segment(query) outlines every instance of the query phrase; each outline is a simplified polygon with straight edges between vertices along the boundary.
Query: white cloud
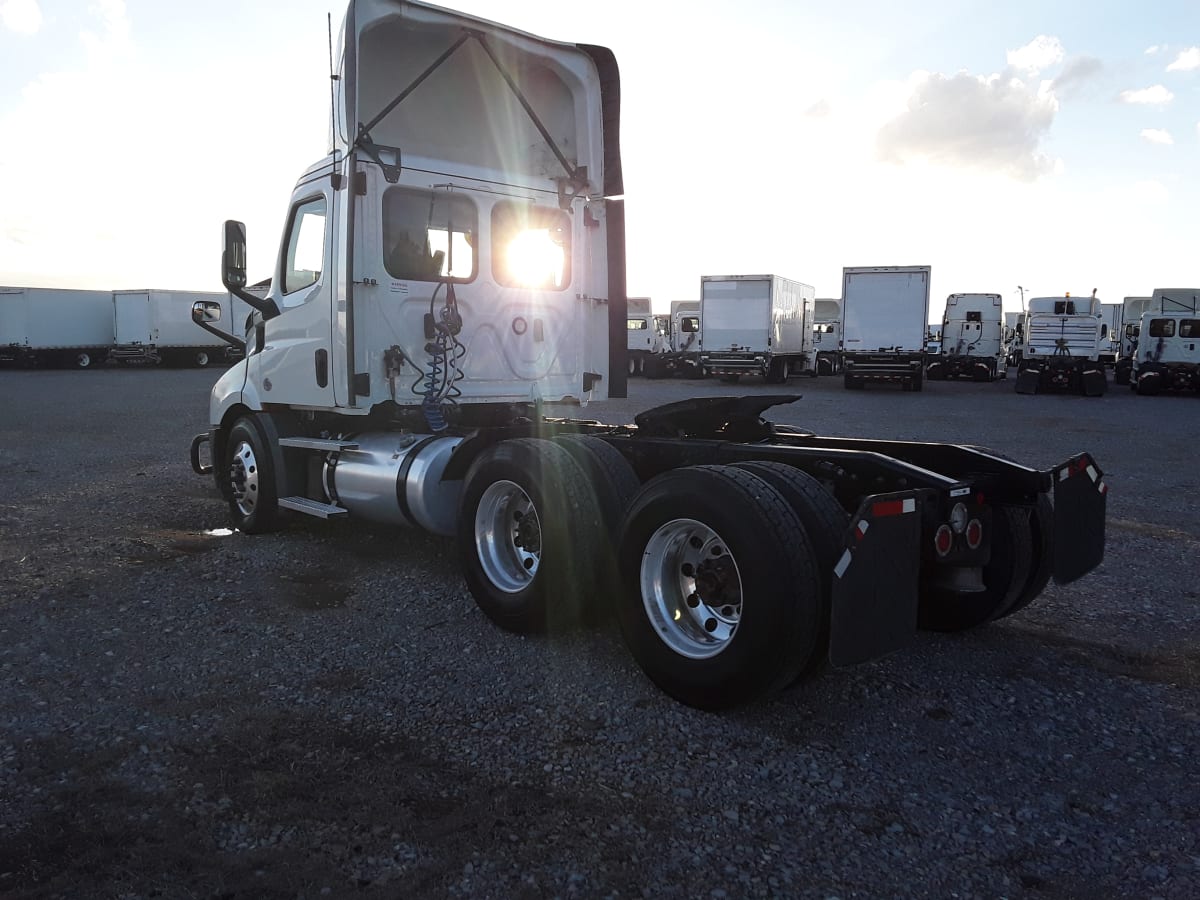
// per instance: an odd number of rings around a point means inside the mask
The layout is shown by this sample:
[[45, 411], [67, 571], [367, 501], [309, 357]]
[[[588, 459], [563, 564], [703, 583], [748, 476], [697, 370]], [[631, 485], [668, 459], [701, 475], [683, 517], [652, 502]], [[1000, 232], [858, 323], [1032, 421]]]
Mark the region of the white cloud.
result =
[[1164, 145], [1172, 145], [1174, 142], [1169, 132], [1163, 129], [1144, 129], [1140, 132], [1140, 136], [1149, 143]]
[[1071, 59], [1064, 66], [1061, 72], [1052, 82], [1051, 89], [1057, 95], [1066, 98], [1079, 94], [1103, 71], [1103, 63], [1098, 58], [1084, 56]]
[[42, 22], [42, 15], [37, 0], [3, 0], [0, 4], [0, 20], [7, 29], [23, 34], [34, 34], [40, 29]]
[[1200, 69], [1200, 47], [1191, 47], [1180, 52], [1177, 57], [1171, 64], [1167, 66], [1167, 71], [1189, 71]]
[[1148, 47], [1144, 50], [1145, 55], [1155, 55], [1165, 48], [1160, 45], [1153, 45]]
[[831, 107], [826, 99], [821, 99], [805, 110], [804, 115], [811, 118], [824, 118], [829, 116], [831, 112]]
[[958, 167], [999, 172], [1023, 180], [1032, 180], [1056, 170], [1055, 161], [1040, 151], [1040, 141], [1049, 129], [1058, 110], [1058, 101], [1047, 86], [1036, 89], [1018, 79], [994, 75], [986, 77], [960, 72], [953, 76], [919, 73], [915, 76], [905, 111], [885, 124], [878, 132], [876, 146], [882, 160], [898, 163], [925, 161]]
[[1173, 100], [1174, 94], [1161, 84], [1138, 90], [1129, 89], [1121, 92], [1118, 99], [1124, 103], [1142, 105], [1166, 105]]
[[1039, 35], [1028, 44], [1016, 50], [1008, 50], [1007, 55], [1007, 63], [1015, 69], [1034, 74], [1062, 61], [1065, 55], [1064, 47], [1057, 37]]

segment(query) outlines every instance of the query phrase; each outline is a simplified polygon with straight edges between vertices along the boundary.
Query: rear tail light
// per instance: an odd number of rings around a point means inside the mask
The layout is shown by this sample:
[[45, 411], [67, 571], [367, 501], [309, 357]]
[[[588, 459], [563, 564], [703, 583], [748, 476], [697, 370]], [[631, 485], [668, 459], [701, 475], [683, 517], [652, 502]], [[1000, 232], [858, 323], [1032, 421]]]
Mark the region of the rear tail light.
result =
[[943, 524], [935, 531], [934, 541], [935, 549], [938, 555], [943, 557], [949, 554], [952, 548], [953, 540], [953, 533], [949, 525]]
[[966, 528], [965, 533], [965, 537], [967, 545], [970, 549], [974, 550], [978, 548], [982, 542], [983, 534], [982, 523], [977, 519], [971, 519]]

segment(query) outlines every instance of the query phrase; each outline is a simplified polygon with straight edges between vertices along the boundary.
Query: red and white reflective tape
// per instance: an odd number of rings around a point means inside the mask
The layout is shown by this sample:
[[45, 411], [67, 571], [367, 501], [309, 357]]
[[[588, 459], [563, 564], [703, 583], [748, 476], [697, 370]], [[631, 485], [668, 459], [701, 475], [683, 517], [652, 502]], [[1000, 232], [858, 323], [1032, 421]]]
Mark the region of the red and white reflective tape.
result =
[[878, 518], [915, 512], [916, 508], [915, 498], [906, 498], [898, 500], [882, 501], [873, 504], [871, 510], [872, 517]]

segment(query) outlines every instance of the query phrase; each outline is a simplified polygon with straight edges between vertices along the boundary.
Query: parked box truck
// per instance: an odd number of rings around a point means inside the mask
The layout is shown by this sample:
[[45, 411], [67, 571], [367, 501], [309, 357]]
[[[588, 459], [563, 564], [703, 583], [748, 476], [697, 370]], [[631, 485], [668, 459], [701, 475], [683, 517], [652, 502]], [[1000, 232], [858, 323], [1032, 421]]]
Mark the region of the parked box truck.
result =
[[848, 267], [843, 270], [842, 310], [843, 346], [842, 362], [845, 388], [861, 389], [867, 381], [897, 382], [906, 390], [921, 391], [923, 383], [924, 352], [927, 329], [931, 266], [885, 266], [881, 267]]
[[104, 361], [114, 340], [114, 326], [111, 294], [106, 291], [15, 287], [0, 287], [0, 360], [23, 365], [54, 365], [88, 368]]
[[992, 381], [1007, 374], [1003, 336], [1002, 299], [1000, 294], [955, 293], [948, 296], [940, 332], [940, 353], [930, 358], [927, 365], [927, 375], [930, 379], [969, 378], [976, 381]]
[[651, 297], [628, 297], [627, 302], [627, 355], [628, 375], [632, 376], [644, 374], [646, 357], [651, 353], [656, 339], [654, 319], [651, 308]]
[[109, 354], [110, 360], [119, 362], [203, 366], [227, 361], [232, 357], [228, 346], [194, 325], [192, 318], [192, 305], [199, 300], [220, 303], [226, 321], [238, 322], [244, 319], [250, 307], [229, 293], [158, 290], [119, 290], [112, 293], [114, 328], [114, 345]]
[[842, 306], [840, 298], [817, 298], [814, 302], [814, 324], [813, 329], [815, 350], [817, 354], [818, 372], [823, 375], [837, 375], [841, 369], [841, 328]]
[[727, 276], [701, 276], [701, 338], [700, 365], [709, 373], [732, 383], [744, 375], [761, 375], [769, 383], [782, 383], [795, 374], [817, 375], [817, 370], [812, 331], [815, 290], [811, 286], [775, 275], [731, 275]]

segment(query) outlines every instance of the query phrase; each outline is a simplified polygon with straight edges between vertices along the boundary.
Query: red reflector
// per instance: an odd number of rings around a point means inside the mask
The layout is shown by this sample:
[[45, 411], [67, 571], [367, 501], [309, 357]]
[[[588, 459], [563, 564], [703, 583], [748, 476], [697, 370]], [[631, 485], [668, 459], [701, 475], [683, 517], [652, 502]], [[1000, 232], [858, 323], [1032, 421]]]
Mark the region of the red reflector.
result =
[[872, 517], [877, 518], [902, 514], [904, 512], [902, 500], [876, 502], [872, 506]]
[[935, 549], [939, 556], [944, 556], [948, 554], [952, 548], [953, 534], [951, 529], [948, 525], [944, 524], [937, 529], [934, 536]]

